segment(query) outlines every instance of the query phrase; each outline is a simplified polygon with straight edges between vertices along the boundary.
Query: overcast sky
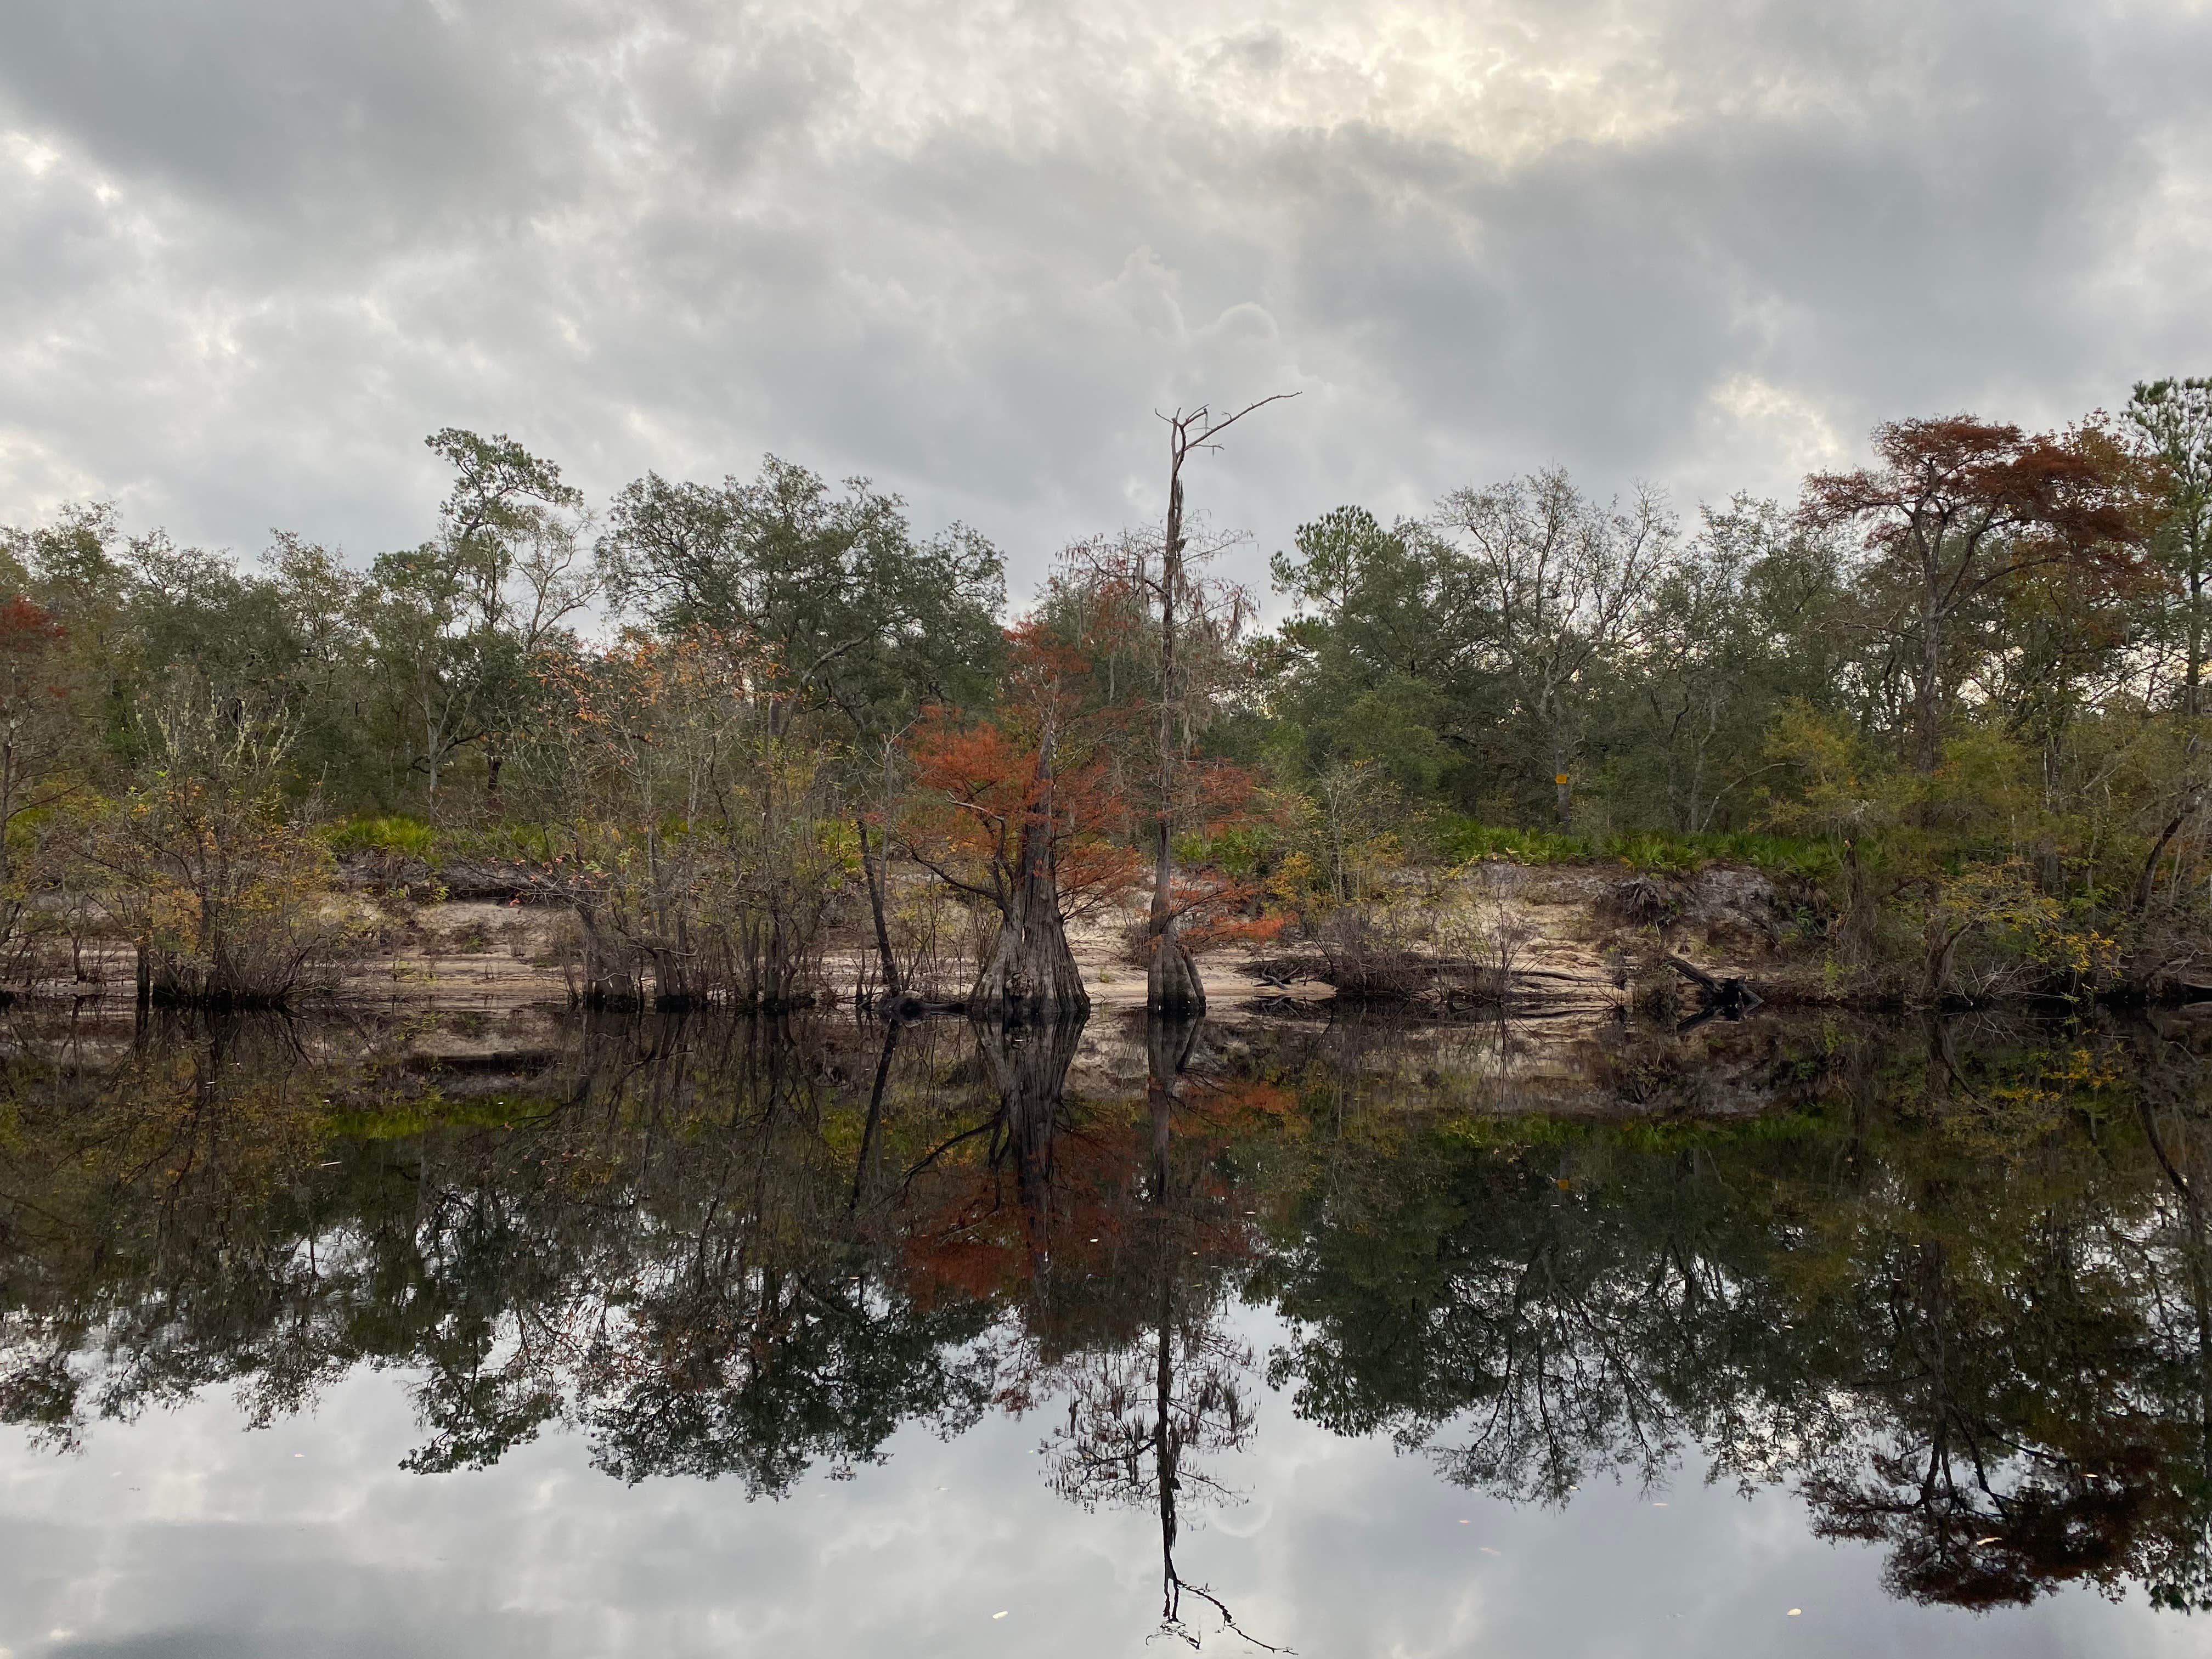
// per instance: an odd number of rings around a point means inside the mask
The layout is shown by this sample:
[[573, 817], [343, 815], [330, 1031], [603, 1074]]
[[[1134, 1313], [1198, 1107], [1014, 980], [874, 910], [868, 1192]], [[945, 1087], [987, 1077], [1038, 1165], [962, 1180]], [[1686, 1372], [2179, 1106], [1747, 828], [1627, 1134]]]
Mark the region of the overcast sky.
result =
[[0, 522], [29, 522], [69, 497], [112, 495], [129, 524], [251, 554], [280, 526], [365, 555], [423, 536], [442, 483], [420, 439], [447, 423], [506, 432], [556, 459], [598, 499], [641, 471], [714, 478], [775, 453], [902, 492], [926, 526], [963, 518], [1002, 545], [1020, 587], [1066, 538], [1157, 514], [1164, 478], [1158, 407], [1302, 392], [1251, 421], [1194, 481], [1194, 501], [1265, 555], [1301, 520], [1346, 500], [1413, 513], [1445, 489], [1557, 461], [1602, 492], [1653, 478], [1684, 506], [1740, 488], [1786, 495], [1804, 469], [1853, 457], [1877, 418], [1965, 409], [2045, 424], [2123, 399], [2137, 377], [2212, 371], [2212, 9], [2201, 3], [1501, 0], [812, 0], [761, 6], [586, 0], [0, 0]]
[[[949, 1441], [911, 1423], [848, 1482], [815, 1467], [782, 1501], [749, 1501], [739, 1480], [648, 1479], [628, 1486], [590, 1468], [584, 1442], [556, 1424], [488, 1469], [420, 1476], [398, 1466], [425, 1438], [401, 1371], [367, 1367], [318, 1382], [316, 1408], [248, 1432], [244, 1406], [219, 1386], [92, 1429], [85, 1454], [63, 1456], [0, 1431], [0, 1650], [17, 1659], [742, 1659], [756, 1655], [918, 1659], [1169, 1659], [1187, 1650], [1161, 1637], [1158, 1519], [1111, 1503], [1088, 1513], [1051, 1492], [1036, 1447], [1066, 1408], [1054, 1395], [1018, 1420], [996, 1412]], [[1814, 1538], [1802, 1504], [1781, 1490], [1744, 1502], [1731, 1479], [1705, 1486], [1698, 1456], [1663, 1492], [1593, 1478], [1565, 1510], [1507, 1503], [1443, 1483], [1431, 1457], [1398, 1454], [1386, 1434], [1347, 1440], [1296, 1415], [1291, 1395], [1249, 1379], [1257, 1430], [1248, 1449], [1200, 1461], [1237, 1498], [1219, 1504], [1193, 1486], [1182, 1498], [1177, 1565], [1227, 1600], [1247, 1629], [1289, 1650], [1328, 1659], [1838, 1659], [1939, 1654], [1945, 1659], [2194, 1659], [2203, 1649], [2200, 1623], [2075, 1584], [2033, 1604], [1979, 1613], [1896, 1600], [1881, 1589], [1880, 1548]], [[1185, 1613], [1221, 1659], [1262, 1659], [1190, 1595]], [[1273, 1322], [1245, 1316], [1261, 1355]]]

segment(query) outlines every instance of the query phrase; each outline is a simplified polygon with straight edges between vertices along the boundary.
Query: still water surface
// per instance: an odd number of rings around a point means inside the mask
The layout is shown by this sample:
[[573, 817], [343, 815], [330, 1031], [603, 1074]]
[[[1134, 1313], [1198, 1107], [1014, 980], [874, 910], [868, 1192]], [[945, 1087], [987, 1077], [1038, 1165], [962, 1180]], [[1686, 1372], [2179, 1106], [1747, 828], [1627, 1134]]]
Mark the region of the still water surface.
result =
[[2197, 1653], [2212, 1590], [2212, 1093], [2203, 1024], [1761, 1023], [1589, 1035], [1299, 1021], [1027, 1032], [689, 1021], [586, 1025], [520, 1014], [460, 1020], [124, 1025], [18, 1015], [0, 1050], [0, 1645], [12, 1654], [1133, 1654], [1158, 1650], [1340, 1655]]

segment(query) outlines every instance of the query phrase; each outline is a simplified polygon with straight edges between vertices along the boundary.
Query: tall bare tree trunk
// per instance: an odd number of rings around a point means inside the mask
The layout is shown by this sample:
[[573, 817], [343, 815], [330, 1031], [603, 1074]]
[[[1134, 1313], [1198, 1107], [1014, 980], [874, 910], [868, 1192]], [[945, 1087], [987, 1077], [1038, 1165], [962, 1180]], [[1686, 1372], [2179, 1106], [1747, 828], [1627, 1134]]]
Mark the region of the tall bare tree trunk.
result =
[[1177, 601], [1183, 580], [1183, 490], [1180, 473], [1184, 450], [1179, 428], [1171, 440], [1171, 476], [1163, 556], [1161, 680], [1159, 690], [1158, 807], [1154, 888], [1149, 920], [1155, 943], [1147, 975], [1147, 1008], [1153, 1012], [1188, 1016], [1205, 1012], [1205, 990], [1191, 956], [1179, 939], [1179, 920], [1173, 906], [1172, 809], [1183, 759], [1176, 724], [1176, 651]]
[[1193, 451], [1218, 448], [1219, 435], [1253, 410], [1297, 393], [1276, 393], [1217, 420], [1206, 405], [1163, 416], [1169, 427], [1170, 467], [1161, 586], [1162, 648], [1158, 738], [1158, 813], [1156, 829], [1155, 884], [1149, 924], [1154, 944], [1148, 971], [1147, 1006], [1152, 1012], [1188, 1017], [1204, 1012], [1206, 994], [1194, 963], [1179, 937], [1179, 919], [1173, 902], [1172, 827], [1176, 798], [1188, 757], [1177, 721], [1181, 708], [1178, 654], [1178, 605], [1185, 592], [1182, 468]]

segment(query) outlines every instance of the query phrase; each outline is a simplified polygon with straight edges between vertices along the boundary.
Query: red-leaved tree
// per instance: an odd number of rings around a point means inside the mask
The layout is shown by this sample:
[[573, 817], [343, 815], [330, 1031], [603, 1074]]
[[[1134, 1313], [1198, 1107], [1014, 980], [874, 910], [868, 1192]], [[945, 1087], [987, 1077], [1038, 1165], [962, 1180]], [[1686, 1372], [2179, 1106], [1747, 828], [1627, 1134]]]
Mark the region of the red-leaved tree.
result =
[[1139, 878], [1139, 860], [1114, 832], [1119, 816], [1097, 718], [1085, 711], [1084, 662], [1041, 624], [1031, 621], [1009, 631], [1009, 663], [996, 707], [986, 719], [969, 720], [942, 708], [928, 712], [910, 744], [915, 788], [897, 838], [908, 854], [957, 891], [988, 906], [999, 922], [968, 1001], [971, 1013], [1012, 1021], [1060, 1018], [1086, 1012], [1090, 1003], [1065, 933], [1067, 920], [1112, 903]]
[[1874, 432], [1878, 465], [1847, 472], [1816, 473], [1806, 480], [1800, 516], [1811, 526], [1860, 526], [1885, 583], [1895, 595], [1898, 624], [1917, 635], [1915, 659], [1906, 665], [1913, 686], [1914, 761], [1918, 772], [1933, 774], [1940, 760], [1947, 686], [1962, 667], [1952, 659], [1953, 635], [1962, 613], [1998, 586], [2027, 573], [2064, 564], [2084, 581], [2125, 577], [2136, 563], [2142, 480], [2137, 464], [2110, 434], [2093, 425], [2058, 434], [2027, 434], [2019, 427], [1962, 416], [1886, 422]]

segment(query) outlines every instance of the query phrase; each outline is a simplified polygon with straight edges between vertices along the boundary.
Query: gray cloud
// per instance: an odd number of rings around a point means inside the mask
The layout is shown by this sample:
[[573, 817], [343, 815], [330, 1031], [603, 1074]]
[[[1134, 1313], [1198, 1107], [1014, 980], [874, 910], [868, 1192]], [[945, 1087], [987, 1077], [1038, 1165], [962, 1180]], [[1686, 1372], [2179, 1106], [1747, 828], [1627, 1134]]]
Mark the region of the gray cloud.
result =
[[1789, 488], [1804, 466], [1843, 459], [1881, 416], [1966, 406], [2048, 422], [2118, 398], [2141, 374], [2203, 371], [2212, 150], [2191, 113], [2212, 64], [2212, 19], [2191, 6], [1537, 3], [1354, 13], [1315, 1], [957, 7], [930, 0], [756, 6], [208, 1], [197, 6], [3, 0], [0, 42], [0, 519], [31, 519], [69, 495], [114, 494], [132, 521], [251, 550], [277, 524], [368, 551], [419, 537], [441, 485], [419, 437], [448, 422], [511, 431], [603, 493], [641, 471], [748, 471], [763, 448], [901, 489], [926, 520], [961, 515], [998, 538], [1025, 576], [1065, 538], [1158, 510], [1160, 404], [1302, 390], [1206, 466], [1198, 495], [1216, 522], [1276, 546], [1297, 520], [1346, 498], [1412, 511], [1449, 486], [1557, 459], [1603, 489], [1648, 476], [1694, 495]]
[[[1086, 1513], [1050, 1492], [1036, 1445], [1062, 1407], [1049, 1398], [1024, 1420], [994, 1414], [948, 1443], [911, 1425], [849, 1483], [813, 1471], [784, 1500], [749, 1502], [736, 1481], [649, 1480], [627, 1487], [593, 1470], [574, 1435], [550, 1431], [489, 1470], [422, 1477], [397, 1466], [419, 1438], [403, 1374], [360, 1370], [331, 1385], [316, 1411], [247, 1433], [240, 1407], [218, 1393], [95, 1428], [83, 1455], [59, 1456], [0, 1437], [0, 1648], [15, 1659], [413, 1655], [559, 1659], [782, 1654], [963, 1658], [1045, 1652], [1089, 1659], [1160, 1651], [1158, 1519], [1110, 1504]], [[2134, 1596], [2112, 1603], [2086, 1587], [1980, 1616], [1892, 1600], [1880, 1587], [1881, 1551], [1816, 1539], [1797, 1500], [1771, 1489], [1747, 1502], [1692, 1462], [1667, 1491], [1647, 1493], [1595, 1479], [1565, 1510], [1509, 1504], [1444, 1484], [1427, 1458], [1404, 1455], [1384, 1436], [1346, 1440], [1297, 1416], [1285, 1395], [1257, 1388], [1258, 1432], [1250, 1449], [1205, 1462], [1241, 1502], [1184, 1504], [1177, 1564], [1226, 1599], [1252, 1632], [1310, 1655], [1742, 1655], [1813, 1659], [1937, 1651], [1965, 1658], [2198, 1653], [2201, 1632]], [[1247, 1314], [1239, 1329], [1263, 1352], [1280, 1329]]]

